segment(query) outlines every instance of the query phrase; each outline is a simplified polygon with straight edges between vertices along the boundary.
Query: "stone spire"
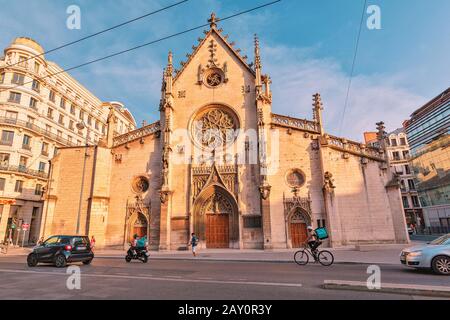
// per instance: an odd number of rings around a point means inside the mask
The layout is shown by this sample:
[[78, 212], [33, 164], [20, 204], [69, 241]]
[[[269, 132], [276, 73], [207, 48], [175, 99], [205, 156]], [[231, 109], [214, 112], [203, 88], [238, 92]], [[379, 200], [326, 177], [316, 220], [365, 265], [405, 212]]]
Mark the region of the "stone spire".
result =
[[258, 37], [255, 33], [254, 45], [255, 43], [255, 61], [254, 66], [255, 64], [256, 84], [256, 88], [260, 90], [262, 86], [261, 72], [262, 72], [261, 58], [260, 54], [259, 39]]
[[210, 23], [210, 28], [212, 29], [217, 27], [217, 23], [220, 19], [219, 20], [214, 12], [212, 12], [210, 18], [208, 20], [209, 25]]
[[381, 168], [384, 169], [388, 168], [390, 160], [387, 151], [387, 146], [386, 142], [387, 132], [384, 130], [386, 129], [385, 124], [383, 121], [379, 121], [381, 122], [376, 123], [377, 129], [377, 139], [380, 146], [380, 152], [382, 152], [386, 161], [386, 163], [384, 167]]
[[313, 113], [314, 121], [318, 124], [319, 128], [321, 134], [324, 134], [323, 123], [322, 116], [323, 104], [321, 99], [321, 95], [318, 93], [317, 93], [313, 95]]
[[165, 92], [166, 96], [172, 94], [173, 73], [174, 68], [173, 67], [173, 55], [171, 51], [169, 51], [168, 58], [168, 62], [165, 73]]

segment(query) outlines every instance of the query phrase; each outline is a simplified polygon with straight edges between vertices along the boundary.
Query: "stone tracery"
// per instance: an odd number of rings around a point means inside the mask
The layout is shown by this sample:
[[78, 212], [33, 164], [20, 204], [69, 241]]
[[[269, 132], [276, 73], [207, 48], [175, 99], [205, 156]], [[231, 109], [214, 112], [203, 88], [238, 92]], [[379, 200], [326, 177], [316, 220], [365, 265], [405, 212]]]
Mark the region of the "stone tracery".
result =
[[204, 147], [212, 148], [212, 149], [229, 145], [234, 142], [235, 136], [235, 132], [238, 127], [237, 121], [235, 119], [231, 114], [218, 107], [213, 107], [208, 109], [204, 112], [198, 115], [193, 124], [193, 134], [195, 141]]

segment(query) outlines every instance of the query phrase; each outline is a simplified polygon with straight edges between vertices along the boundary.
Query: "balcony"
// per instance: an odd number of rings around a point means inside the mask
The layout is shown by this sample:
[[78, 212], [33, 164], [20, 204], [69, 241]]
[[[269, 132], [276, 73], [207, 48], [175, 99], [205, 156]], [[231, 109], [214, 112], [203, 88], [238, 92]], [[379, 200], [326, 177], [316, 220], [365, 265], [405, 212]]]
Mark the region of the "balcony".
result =
[[38, 172], [40, 171], [30, 169], [22, 165], [16, 166], [12, 166], [5, 164], [0, 164], [0, 170], [2, 171], [6, 171], [14, 173], [19, 173], [35, 177], [47, 179], [47, 173], [43, 172]]
[[22, 144], [22, 149], [29, 151], [31, 151], [32, 148], [31, 147], [29, 144]]
[[7, 146], [11, 146], [13, 145], [13, 141], [6, 141], [0, 140], [0, 145]]
[[41, 153], [41, 155], [48, 157], [49, 156], [49, 152], [44, 150], [42, 150]]
[[[36, 133], [47, 137], [52, 140], [57, 141], [62, 144], [66, 146], [76, 146], [73, 142], [68, 141], [68, 140], [58, 136], [32, 123], [26, 121], [15, 119], [8, 118], [4, 117], [0, 117], [0, 125], [3, 124], [13, 125], [19, 127], [26, 128]], [[12, 141], [0, 141], [0, 145], [12, 146]]]

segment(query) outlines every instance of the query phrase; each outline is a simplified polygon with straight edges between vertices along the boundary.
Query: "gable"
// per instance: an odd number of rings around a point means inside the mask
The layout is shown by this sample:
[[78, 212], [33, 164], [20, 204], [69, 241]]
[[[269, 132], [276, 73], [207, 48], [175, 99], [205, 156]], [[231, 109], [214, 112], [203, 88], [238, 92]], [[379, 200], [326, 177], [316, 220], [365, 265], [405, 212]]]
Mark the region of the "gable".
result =
[[188, 59], [187, 62], [182, 62], [182, 66], [174, 78], [174, 85], [187, 73], [191, 75], [195, 72], [198, 76], [196, 80], [200, 82], [201, 71], [204, 72], [209, 69], [217, 67], [227, 73], [227, 68], [232, 64], [255, 78], [255, 73], [250, 64], [246, 60], [247, 57], [241, 55], [239, 49], [235, 49], [220, 32], [213, 28], [212, 28], [200, 42], [198, 46], [193, 46], [193, 52], [187, 55]]

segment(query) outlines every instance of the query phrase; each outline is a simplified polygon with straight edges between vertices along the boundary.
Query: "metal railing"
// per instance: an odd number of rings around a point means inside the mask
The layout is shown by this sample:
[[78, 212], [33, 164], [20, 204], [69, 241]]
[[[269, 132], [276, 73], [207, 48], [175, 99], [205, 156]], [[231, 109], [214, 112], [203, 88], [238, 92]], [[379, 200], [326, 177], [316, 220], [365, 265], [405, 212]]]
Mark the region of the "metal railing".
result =
[[[3, 117], [0, 117], [0, 124], [7, 124], [25, 128], [27, 128], [41, 135], [48, 137], [48, 138], [59, 142], [64, 145], [69, 146], [75, 146], [75, 144], [67, 139], [65, 139], [38, 126], [33, 123], [21, 120]], [[12, 142], [5, 141], [5, 143], [9, 143], [7, 144], [2, 144], [5, 145], [12, 145]], [[2, 141], [0, 144], [4, 143]]]
[[21, 165], [17, 166], [8, 165], [0, 164], [0, 170], [3, 171], [21, 173], [35, 177], [37, 177], [47, 179], [47, 173], [38, 171], [39, 170], [30, 169], [26, 167]]

